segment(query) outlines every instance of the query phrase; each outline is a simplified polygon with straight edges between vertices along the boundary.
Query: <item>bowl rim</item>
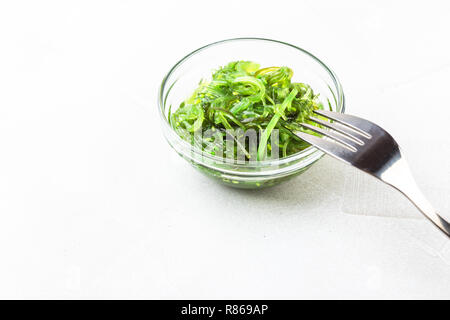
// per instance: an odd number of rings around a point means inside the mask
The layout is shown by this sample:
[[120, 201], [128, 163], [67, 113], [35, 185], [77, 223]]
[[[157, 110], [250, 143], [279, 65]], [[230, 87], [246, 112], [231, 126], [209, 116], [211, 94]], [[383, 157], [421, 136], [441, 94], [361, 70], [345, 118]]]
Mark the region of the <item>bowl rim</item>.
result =
[[[345, 98], [342, 85], [334, 72], [321, 60], [306, 50], [294, 45], [283, 41], [266, 38], [254, 37], [237, 37], [216, 41], [203, 46], [193, 51], [186, 55], [175, 64], [164, 77], [159, 88], [158, 97], [158, 110], [164, 126], [168, 128], [169, 132], [174, 135], [177, 142], [187, 148], [192, 152], [198, 155], [201, 160], [205, 158], [215, 162], [227, 163], [224, 158], [211, 155], [192, 147], [192, 145], [180, 137], [171, 127], [165, 114], [165, 99], [164, 95], [167, 81], [178, 68], [191, 57], [213, 46], [229, 42], [248, 41], [264, 41], [279, 44], [293, 48], [308, 56], [324, 68], [330, 76], [334, 84], [337, 91], [337, 109], [341, 109], [337, 112], [345, 113]], [[320, 150], [311, 146], [295, 154], [277, 159], [271, 159], [242, 164], [232, 163], [236, 168], [240, 167], [245, 168], [259, 168], [284, 165], [304, 158], [315, 153], [320, 153], [317, 158], [318, 160], [323, 154]], [[197, 157], [191, 158], [201, 165], [205, 163], [199, 162]], [[175, 149], [172, 143], [169, 140], [169, 144]], [[176, 81], [169, 88], [169, 93], [171, 88], [176, 82]], [[233, 169], [233, 172], [239, 173]]]

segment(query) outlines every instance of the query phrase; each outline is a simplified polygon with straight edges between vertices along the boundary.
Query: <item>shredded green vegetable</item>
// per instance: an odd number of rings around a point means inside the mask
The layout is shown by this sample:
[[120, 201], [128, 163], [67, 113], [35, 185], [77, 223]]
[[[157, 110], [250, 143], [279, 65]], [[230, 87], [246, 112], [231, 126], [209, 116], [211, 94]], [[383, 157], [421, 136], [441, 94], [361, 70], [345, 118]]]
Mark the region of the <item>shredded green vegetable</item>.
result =
[[[176, 111], [170, 114], [169, 120], [171, 125], [180, 136], [191, 143], [196, 147], [210, 154], [236, 159], [243, 154], [247, 160], [262, 160], [269, 156], [285, 157], [296, 153], [310, 146], [293, 133], [297, 131], [306, 131], [301, 125], [302, 122], [310, 123], [309, 118], [315, 109], [323, 109], [323, 106], [309, 85], [303, 83], [291, 82], [293, 71], [287, 67], [273, 67], [261, 68], [258, 63], [247, 61], [237, 61], [230, 63], [214, 72], [210, 81], [202, 80], [192, 96], [185, 100]], [[247, 132], [256, 132], [256, 151], [245, 138]], [[270, 139], [275, 130], [279, 130], [277, 139]], [[230, 135], [234, 143], [229, 143]]]

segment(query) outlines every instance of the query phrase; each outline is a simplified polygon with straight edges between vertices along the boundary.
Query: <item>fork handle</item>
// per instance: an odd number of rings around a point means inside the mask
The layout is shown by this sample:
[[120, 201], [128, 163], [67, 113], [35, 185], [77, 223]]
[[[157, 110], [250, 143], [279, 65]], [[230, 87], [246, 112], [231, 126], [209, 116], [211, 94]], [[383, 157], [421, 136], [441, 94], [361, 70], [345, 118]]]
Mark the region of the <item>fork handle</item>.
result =
[[412, 194], [410, 191], [407, 193], [399, 189], [398, 190], [402, 193], [421, 211], [423, 215], [427, 218], [445, 234], [450, 238], [450, 223], [448, 222], [437, 213], [433, 207], [429, 202], [423, 195], [417, 186], [415, 185], [416, 190]]
[[381, 174], [380, 179], [393, 187], [399, 191], [409, 199], [421, 212], [427, 218], [445, 234], [450, 238], [450, 223], [440, 216], [433, 207], [420, 190], [412, 176], [406, 161], [402, 158], [399, 158], [388, 170]]

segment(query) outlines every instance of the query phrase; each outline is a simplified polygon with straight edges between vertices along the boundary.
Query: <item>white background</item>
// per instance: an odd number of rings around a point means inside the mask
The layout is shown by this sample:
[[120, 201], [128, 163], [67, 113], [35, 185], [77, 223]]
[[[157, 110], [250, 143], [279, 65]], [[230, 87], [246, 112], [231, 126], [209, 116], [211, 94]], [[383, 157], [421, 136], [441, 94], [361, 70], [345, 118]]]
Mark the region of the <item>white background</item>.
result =
[[196, 172], [170, 149], [162, 136], [155, 97], [163, 76], [176, 61], [199, 46], [225, 38], [255, 36], [284, 40], [309, 50], [333, 68], [343, 84], [347, 100], [347, 111], [373, 120], [388, 129], [404, 147], [414, 173], [427, 196], [445, 216], [450, 217], [449, 109], [450, 105], [450, 6], [447, 1], [170, 1], [2, 1], [0, 5], [0, 298], [450, 298], [450, 243], [421, 217], [417, 211], [395, 192], [326, 157], [305, 174], [273, 189], [252, 192], [226, 189]]

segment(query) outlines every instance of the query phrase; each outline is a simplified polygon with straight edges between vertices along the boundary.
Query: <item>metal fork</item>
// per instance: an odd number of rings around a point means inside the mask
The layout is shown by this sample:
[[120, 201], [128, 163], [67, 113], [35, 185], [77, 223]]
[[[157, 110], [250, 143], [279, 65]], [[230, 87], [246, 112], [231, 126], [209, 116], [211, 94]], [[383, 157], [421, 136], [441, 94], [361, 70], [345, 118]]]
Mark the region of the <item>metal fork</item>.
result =
[[367, 120], [354, 116], [329, 111], [317, 110], [315, 113], [331, 121], [326, 121], [313, 117], [309, 119], [322, 127], [318, 127], [302, 122], [303, 127], [331, 139], [326, 139], [302, 132], [294, 133], [302, 139], [326, 153], [359, 169], [377, 178], [401, 192], [435, 225], [450, 238], [450, 224], [440, 216], [426, 199], [415, 183], [408, 166], [397, 143], [389, 133], [377, 125]]

